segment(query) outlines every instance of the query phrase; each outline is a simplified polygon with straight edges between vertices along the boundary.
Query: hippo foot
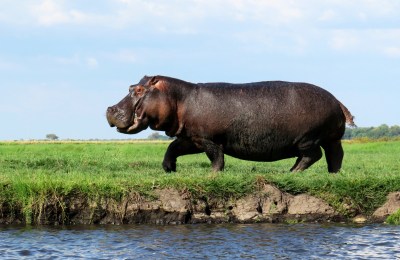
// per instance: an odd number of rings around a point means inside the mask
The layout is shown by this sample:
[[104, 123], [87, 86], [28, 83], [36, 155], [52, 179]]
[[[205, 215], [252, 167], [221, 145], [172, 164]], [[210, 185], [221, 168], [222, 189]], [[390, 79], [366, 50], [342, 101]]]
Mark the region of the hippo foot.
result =
[[174, 162], [164, 160], [162, 164], [163, 169], [168, 173], [172, 172], [176, 172], [176, 163]]

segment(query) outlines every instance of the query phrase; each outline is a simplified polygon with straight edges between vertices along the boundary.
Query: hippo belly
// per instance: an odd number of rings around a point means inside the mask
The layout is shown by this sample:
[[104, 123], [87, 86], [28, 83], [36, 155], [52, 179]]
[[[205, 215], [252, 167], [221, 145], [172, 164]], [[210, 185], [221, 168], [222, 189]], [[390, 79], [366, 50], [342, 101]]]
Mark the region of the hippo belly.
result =
[[224, 149], [224, 153], [233, 157], [245, 160], [260, 161], [269, 162], [298, 156], [298, 152], [295, 145], [296, 141], [296, 137], [269, 129], [258, 129], [253, 132], [251, 128], [247, 128], [247, 131], [239, 130], [241, 131], [230, 131], [226, 136], [226, 141], [223, 145]]

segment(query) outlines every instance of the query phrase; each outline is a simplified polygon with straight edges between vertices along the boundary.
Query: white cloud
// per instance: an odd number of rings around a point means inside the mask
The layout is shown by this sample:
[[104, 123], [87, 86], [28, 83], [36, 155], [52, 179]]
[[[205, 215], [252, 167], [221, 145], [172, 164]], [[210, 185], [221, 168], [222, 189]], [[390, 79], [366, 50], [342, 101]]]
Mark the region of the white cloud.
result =
[[326, 10], [322, 12], [319, 16], [318, 20], [321, 21], [325, 22], [327, 21], [331, 21], [337, 18], [338, 14], [335, 11], [330, 9], [331, 10]]
[[352, 23], [359, 21], [371, 21], [377, 19], [387, 20], [390, 19], [398, 19], [398, 11], [400, 7], [400, 2], [395, 0], [355, 0], [351, 1], [339, 0], [322, 1], [314, 0], [308, 1], [298, 1], [299, 5], [307, 11], [308, 17], [310, 19], [317, 14], [320, 21], [329, 21], [334, 20], [348, 22], [348, 26], [352, 27]]
[[96, 68], [100, 65], [99, 64], [98, 60], [94, 57], [90, 56], [83, 56], [79, 54], [74, 54], [71, 56], [40, 56], [36, 57], [36, 62], [46, 64], [68, 66], [74, 66], [72, 67], [80, 66], [84, 66], [92, 69]]
[[253, 1], [241, 0], [230, 1], [228, 0], [220, 0], [220, 7], [227, 10], [232, 13], [234, 17], [241, 21], [254, 20], [265, 24], [277, 26], [283, 24], [288, 24], [294, 21], [302, 20], [304, 13], [295, 1], [283, 1], [275, 0], [265, 1], [261, 1], [251, 0]]
[[330, 45], [333, 49], [338, 50], [346, 51], [355, 50], [359, 45], [360, 41], [359, 37], [355, 31], [351, 30], [333, 30], [333, 35], [330, 41]]
[[33, 8], [33, 12], [37, 19], [38, 19], [38, 23], [42, 25], [52, 25], [60, 23], [64, 23], [68, 21], [69, 18], [67, 14], [58, 6], [51, 0], [45, 0], [39, 5]]
[[384, 53], [388, 56], [394, 58], [400, 58], [400, 46], [398, 47], [388, 47], [383, 50]]
[[17, 64], [16, 63], [3, 60], [0, 59], [0, 71], [6, 71], [18, 69], [20, 66]]
[[330, 36], [329, 43], [330, 47], [336, 51], [344, 52], [363, 53], [374, 53], [379, 55], [383, 55], [391, 57], [400, 57], [400, 29], [364, 29], [360, 30], [352, 29], [344, 29], [342, 30], [335, 30], [331, 31]]
[[36, 21], [39, 25], [48, 26], [54, 26], [60, 24], [82, 24], [91, 20], [92, 19], [89, 14], [84, 14], [86, 13], [73, 9], [68, 9], [63, 5], [63, 1], [43, 0], [41, 4], [32, 6], [31, 9], [31, 13]]
[[302, 19], [304, 15], [299, 4], [295, 1], [282, 2], [277, 0], [263, 1], [230, 0], [200, 1], [196, 0], [188, 1], [153, 1], [151, 2], [139, 0], [116, 0], [112, 6], [108, 9], [100, 10], [96, 13], [85, 10], [70, 2], [66, 1], [44, 0], [39, 4], [35, 3], [30, 5], [30, 14], [36, 23], [43, 26], [56, 26], [62, 24], [69, 24], [100, 25], [108, 27], [125, 28], [134, 25], [149, 25], [162, 32], [171, 32], [189, 34], [196, 32], [199, 26], [206, 24], [211, 20], [230, 21], [256, 21], [264, 24], [276, 26], [282, 24], [288, 24], [293, 21]]
[[96, 68], [98, 67], [98, 63], [97, 59], [92, 57], [88, 57], [87, 59], [86, 57], [86, 63], [88, 67], [94, 69], [92, 68]]
[[[159, 33], [166, 35], [198, 35], [218, 39], [230, 39], [248, 44], [247, 48], [267, 48], [285, 51], [301, 53], [310, 49], [319, 41], [318, 45], [324, 44], [336, 51], [356, 51], [369, 49], [387, 55], [395, 45], [381, 26], [392, 26], [400, 23], [400, 1], [386, 0], [351, 1], [337, 0], [321, 1], [315, 0], [293, 1], [268, 0], [264, 1], [252, 0], [217, 0], [213, 1], [191, 0], [186, 1], [174, 0], [168, 1], [156, 0], [152, 1], [136, 0], [109, 0], [107, 5], [94, 8], [87, 4], [77, 1], [53, 0], [43, 0], [38, 4], [34, 1], [30, 1], [19, 8], [5, 8], [14, 11], [10, 14], [0, 10], [0, 20], [10, 20], [14, 17], [15, 24], [19, 23], [25, 12], [31, 20], [30, 24], [56, 28], [61, 25], [86, 27], [95, 33], [104, 28], [113, 29], [134, 35], [155, 35]], [[134, 51], [122, 50], [114, 54], [111, 59], [122, 62], [133, 63], [137, 62], [139, 56]], [[84, 63], [92, 68], [98, 66], [98, 62], [87, 58], [72, 57], [59, 59], [59, 63]], [[365, 34], [366, 30], [382, 30], [381, 34], [390, 42], [386, 43]], [[8, 1], [8, 7], [18, 2]]]
[[30, 0], [22, 2], [18, 1], [2, 0], [2, 10], [0, 10], [0, 20], [6, 20], [19, 25], [22, 19], [26, 25], [38, 24], [45, 26], [54, 26], [62, 24], [88, 24], [124, 28], [134, 25], [146, 23], [156, 26], [162, 24], [168, 28], [182, 26], [192, 28], [210, 20], [216, 21], [257, 21], [264, 24], [275, 26], [297, 22], [329, 21], [337, 19], [348, 22], [349, 27], [354, 20], [384, 19], [399, 19], [400, 1], [392, 0], [356, 0], [352, 1], [338, 0], [323, 1], [313, 0], [293, 1], [267, 0], [263, 1], [253, 0], [218, 0], [212, 1], [192, 0], [184, 1], [178, 0], [164, 1], [156, 0], [152, 1], [136, 0], [111, 0], [104, 4], [89, 5], [85, 1], [45, 0], [38, 1]]
[[118, 52], [107, 55], [110, 59], [119, 62], [130, 63], [134, 63], [138, 61], [137, 54], [132, 50], [125, 49], [118, 51]]
[[79, 65], [80, 63], [80, 59], [79, 55], [75, 54], [73, 56], [57, 57], [49, 58], [52, 60], [53, 60], [57, 63], [63, 65]]
[[400, 21], [400, 1], [388, 0], [357, 0], [353, 1], [337, 0], [324, 1], [312, 0], [295, 1], [291, 0], [284, 1], [276, 0], [259, 1], [255, 0], [216, 0], [212, 1], [192, 0], [185, 1], [175, 0], [167, 1], [119, 0], [107, 1], [107, 4], [92, 6], [86, 3], [78, 1], [52, 0], [30, 1], [23, 3], [5, 0], [6, 4], [0, 11], [0, 20], [11, 22], [18, 25], [22, 22], [29, 26], [38, 25], [49, 27], [63, 25], [78, 26], [76, 25], [123, 29], [135, 27], [140, 28], [144, 27], [164, 33], [191, 34], [212, 30], [226, 24], [242, 23], [249, 26], [263, 26], [282, 29], [282, 26], [292, 28], [307, 27], [316, 28], [331, 23], [339, 22], [341, 27], [351, 28], [356, 23], [361, 23], [372, 26], [377, 23], [388, 21], [393, 24]]
[[375, 42], [370, 43], [373, 44], [379, 48], [378, 51], [388, 57], [393, 58], [400, 58], [400, 28], [398, 29], [392, 29], [376, 31], [374, 36]]

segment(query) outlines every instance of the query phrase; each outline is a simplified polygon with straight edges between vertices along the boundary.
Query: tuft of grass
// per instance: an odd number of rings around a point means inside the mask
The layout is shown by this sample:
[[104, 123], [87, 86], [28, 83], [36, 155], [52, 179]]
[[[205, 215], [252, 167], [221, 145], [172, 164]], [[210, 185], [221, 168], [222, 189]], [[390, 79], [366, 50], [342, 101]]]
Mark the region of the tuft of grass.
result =
[[400, 210], [399, 208], [396, 212], [388, 216], [386, 220], [386, 223], [393, 225], [400, 225]]

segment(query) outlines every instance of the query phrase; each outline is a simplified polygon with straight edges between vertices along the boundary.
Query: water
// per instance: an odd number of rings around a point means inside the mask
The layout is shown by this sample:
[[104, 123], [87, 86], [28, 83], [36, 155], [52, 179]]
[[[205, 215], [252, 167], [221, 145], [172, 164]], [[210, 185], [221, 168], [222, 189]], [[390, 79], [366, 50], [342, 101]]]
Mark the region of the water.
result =
[[0, 226], [0, 259], [167, 259], [305, 259], [400, 259], [400, 226], [376, 225], [354, 226], [346, 225], [296, 224], [292, 225], [276, 224], [251, 224], [247, 225], [229, 224], [224, 225], [192, 225], [170, 226], [137, 225], [121, 226], [35, 227]]

